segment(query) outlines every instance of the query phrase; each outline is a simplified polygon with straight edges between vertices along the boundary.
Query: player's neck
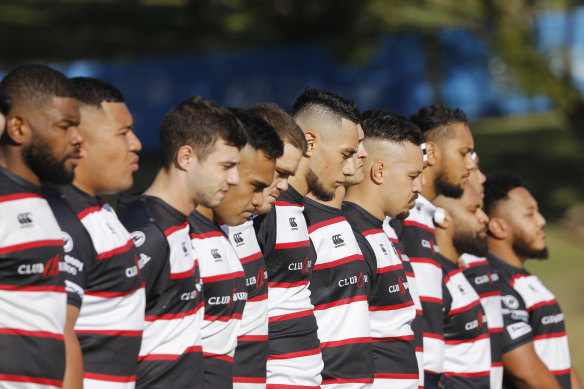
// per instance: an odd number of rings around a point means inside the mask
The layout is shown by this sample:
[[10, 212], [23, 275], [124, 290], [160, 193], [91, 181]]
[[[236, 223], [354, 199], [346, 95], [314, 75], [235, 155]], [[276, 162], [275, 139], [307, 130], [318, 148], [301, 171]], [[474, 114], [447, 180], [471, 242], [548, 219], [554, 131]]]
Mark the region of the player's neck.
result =
[[516, 254], [511, 245], [510, 245], [505, 242], [497, 241], [489, 237], [489, 252], [493, 254], [501, 259], [508, 264], [514, 267], [522, 269], [527, 258], [520, 257]]
[[9, 150], [7, 145], [6, 147], [0, 149], [0, 166], [1, 166], [12, 173], [38, 186], [42, 185], [41, 184], [40, 180], [36, 175], [26, 164], [23, 160], [19, 148], [16, 153], [12, 153], [10, 148]]
[[195, 210], [196, 204], [187, 192], [184, 174], [179, 174], [181, 173], [172, 168], [168, 171], [160, 169], [152, 184], [143, 194], [146, 195], [160, 198], [161, 199], [182, 213], [187, 216]]
[[376, 197], [375, 189], [368, 186], [364, 183], [348, 188], [344, 201], [355, 203], [379, 220], [384, 220], [386, 216], [380, 206], [382, 202]]
[[333, 199], [329, 201], [323, 201], [316, 198], [312, 193], [307, 193], [306, 197], [325, 205], [333, 208], [340, 209], [342, 208], [342, 204], [345, 194], [345, 188], [342, 186], [337, 188], [334, 195]]
[[205, 207], [201, 205], [199, 205], [196, 207], [196, 211], [197, 211], [202, 215], [211, 221], [214, 221], [214, 214], [212, 209]]
[[461, 254], [456, 249], [453, 243], [452, 237], [450, 235], [449, 231], [446, 230], [437, 226], [435, 232], [436, 242], [440, 250], [440, 254], [447, 259], [452, 262], [456, 264]]

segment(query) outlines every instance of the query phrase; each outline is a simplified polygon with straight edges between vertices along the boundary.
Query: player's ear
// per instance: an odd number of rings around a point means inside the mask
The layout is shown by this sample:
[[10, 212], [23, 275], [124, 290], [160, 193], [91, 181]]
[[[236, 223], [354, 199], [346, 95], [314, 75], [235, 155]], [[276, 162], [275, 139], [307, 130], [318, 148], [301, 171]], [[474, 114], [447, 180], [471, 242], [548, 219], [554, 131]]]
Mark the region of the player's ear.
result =
[[451, 225], [453, 223], [452, 218], [450, 214], [446, 209], [442, 208], [437, 208], [435, 211], [434, 218], [434, 222], [436, 226], [442, 229], [448, 229]]
[[317, 136], [315, 132], [311, 130], [309, 130], [304, 133], [304, 135], [308, 145], [307, 150], [304, 156], [308, 157], [312, 156], [316, 142]]
[[194, 167], [194, 165], [198, 163], [198, 159], [192, 147], [188, 145], [184, 145], [179, 148], [176, 156], [175, 165], [179, 170], [187, 171]]
[[437, 159], [439, 156], [439, 152], [438, 148], [436, 144], [430, 141], [426, 141], [426, 148], [427, 162], [428, 166], [433, 166], [437, 163]]
[[488, 229], [491, 236], [499, 240], [506, 239], [510, 234], [510, 227], [504, 219], [496, 217], [494, 217], [489, 220], [488, 225]]
[[385, 177], [384, 170], [384, 165], [383, 161], [375, 161], [372, 165], [370, 169], [370, 177], [372, 182], [378, 185], [381, 185], [384, 181]]
[[30, 134], [30, 129], [26, 121], [19, 116], [10, 116], [6, 121], [6, 135], [15, 143], [19, 145], [25, 144], [29, 142]]

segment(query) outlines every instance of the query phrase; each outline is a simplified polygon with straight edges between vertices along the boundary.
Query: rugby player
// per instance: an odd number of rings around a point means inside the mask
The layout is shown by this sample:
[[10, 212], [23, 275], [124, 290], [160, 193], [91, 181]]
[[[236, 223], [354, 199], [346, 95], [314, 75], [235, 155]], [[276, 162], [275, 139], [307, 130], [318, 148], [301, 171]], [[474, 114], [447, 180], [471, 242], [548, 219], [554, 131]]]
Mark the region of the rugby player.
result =
[[377, 118], [366, 119], [363, 123], [365, 134], [365, 146], [369, 153], [365, 166], [365, 178], [361, 184], [348, 188], [343, 208], [354, 230], [367, 266], [365, 277], [370, 279], [370, 291], [368, 295], [370, 324], [372, 333], [375, 376], [374, 387], [418, 388], [419, 378], [414, 335], [411, 325], [416, 315], [416, 310], [400, 255], [384, 231], [383, 226], [385, 217], [405, 218], [422, 188], [423, 153], [421, 147], [423, 139], [421, 132], [415, 125], [394, 117], [382, 116]]
[[[205, 302], [205, 315], [201, 333], [204, 352], [204, 375], [205, 387], [222, 388], [255, 388], [257, 383], [265, 388], [267, 351], [267, 313], [265, 307], [267, 295], [262, 257], [239, 256], [219, 226], [239, 226], [247, 221], [263, 201], [263, 191], [272, 184], [276, 159], [282, 156], [284, 146], [276, 132], [256, 112], [240, 109], [230, 109], [242, 123], [247, 139], [247, 144], [241, 151], [241, 159], [238, 168], [240, 179], [239, 185], [232, 187], [220, 205], [213, 209], [201, 206], [191, 215], [191, 222], [198, 231], [193, 236], [193, 242], [200, 264]], [[231, 243], [238, 244], [245, 243], [246, 239], [240, 235]]]
[[240, 157], [240, 150], [246, 141], [241, 124], [233, 114], [215, 102], [196, 96], [192, 96], [171, 109], [161, 123], [159, 137], [161, 167], [150, 187], [139, 197], [127, 195], [121, 198], [118, 209], [121, 213], [121, 219], [132, 234], [139, 250], [146, 263], [142, 270], [146, 285], [146, 312], [145, 325], [138, 363], [136, 383], [138, 388], [203, 388], [203, 356], [201, 339], [204, 305], [199, 264], [191, 243], [191, 229], [187, 218], [199, 204], [214, 207], [220, 204], [230, 187], [239, 183], [237, 167]]
[[120, 90], [98, 79], [78, 77], [72, 79], [79, 102], [81, 117], [79, 129], [84, 139], [81, 149], [83, 157], [75, 171], [73, 185], [47, 187], [44, 192], [64, 234], [64, 247], [66, 264], [67, 317], [65, 329], [65, 339], [67, 351], [67, 365], [64, 383], [65, 388], [133, 388], [144, 320], [145, 299], [144, 286], [138, 267], [139, 254], [129, 233], [121, 223], [113, 209], [98, 196], [105, 194], [115, 194], [130, 188], [133, 183], [132, 175], [138, 168], [138, 155], [142, 145], [133, 132], [133, 120]]
[[64, 253], [60, 228], [46, 200], [41, 197], [40, 184], [45, 183], [67, 184], [72, 181], [74, 169], [79, 162], [82, 139], [77, 127], [80, 120], [79, 108], [74, 88], [69, 79], [61, 73], [45, 65], [29, 64], [13, 68], [0, 83], [0, 108], [5, 120], [4, 132], [0, 138], [0, 258], [2, 265], [0, 280], [0, 341], [3, 350], [0, 356], [0, 386], [7, 388], [38, 388], [61, 387], [65, 370], [64, 330], [66, 314], [66, 301], [64, 273], [60, 271]]
[[453, 372], [442, 372], [444, 351], [444, 331], [442, 317], [442, 268], [435, 258], [438, 250], [435, 240], [433, 220], [436, 208], [432, 201], [440, 194], [450, 197], [458, 197], [462, 194], [464, 185], [468, 180], [469, 172], [473, 168], [472, 153], [474, 142], [463, 111], [440, 105], [433, 105], [422, 108], [409, 118], [422, 130], [426, 140], [427, 165], [423, 173], [425, 184], [421, 194], [416, 201], [415, 207], [411, 209], [410, 215], [402, 224], [399, 240], [412, 265], [415, 275], [423, 313], [423, 345], [424, 385], [429, 388], [436, 387], [442, 373], [451, 374]]
[[515, 388], [582, 388], [582, 383], [571, 363], [567, 336], [565, 330], [564, 316], [554, 296], [537, 277], [523, 268], [528, 259], [545, 259], [548, 255], [543, 228], [547, 222], [539, 212], [537, 202], [524, 186], [518, 176], [510, 172], [501, 172], [486, 176], [484, 208], [490, 219], [488, 226], [489, 262], [497, 268], [503, 284], [501, 294], [504, 330], [503, 335], [503, 361], [505, 376], [504, 387]]

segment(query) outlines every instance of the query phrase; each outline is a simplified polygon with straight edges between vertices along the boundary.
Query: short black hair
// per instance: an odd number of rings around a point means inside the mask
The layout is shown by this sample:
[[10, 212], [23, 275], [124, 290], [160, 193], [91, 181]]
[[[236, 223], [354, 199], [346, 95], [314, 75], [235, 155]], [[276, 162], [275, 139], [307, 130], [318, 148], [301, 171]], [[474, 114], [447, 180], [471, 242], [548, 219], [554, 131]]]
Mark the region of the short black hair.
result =
[[42, 103], [55, 97], [72, 98], [77, 98], [72, 82], [62, 73], [48, 66], [41, 64], [23, 64], [14, 68], [7, 73], [0, 83], [0, 108], [4, 115], [8, 115], [14, 105], [21, 103]]
[[419, 128], [412, 122], [407, 119], [403, 119], [386, 115], [367, 119], [363, 121], [362, 126], [365, 135], [365, 139], [379, 139], [396, 143], [400, 143], [409, 142], [419, 146], [424, 142], [424, 138]]
[[247, 144], [250, 145], [253, 149], [262, 151], [271, 159], [275, 160], [283, 155], [284, 145], [279, 136], [271, 125], [270, 125], [257, 113], [248, 109], [236, 108], [228, 108], [241, 122], [247, 138]]
[[467, 118], [465, 113], [459, 108], [453, 108], [443, 105], [428, 105], [418, 110], [410, 116], [410, 120], [414, 122], [425, 135], [429, 131], [454, 123], [463, 123], [467, 124]]
[[524, 186], [520, 177], [512, 171], [507, 170], [494, 173], [487, 174], [486, 182], [484, 184], [484, 192], [483, 207], [486, 214], [490, 216], [494, 209], [497, 202], [508, 198], [508, 192], [515, 188]]
[[120, 90], [105, 81], [96, 78], [86, 77], [76, 77], [71, 79], [76, 91], [77, 97], [80, 103], [81, 104], [99, 108], [103, 102], [120, 103], [125, 103], [124, 97]]
[[290, 115], [287, 113], [275, 103], [260, 103], [247, 108], [257, 113], [270, 125], [271, 125], [284, 143], [288, 143], [299, 150], [300, 150], [303, 155], [307, 150], [307, 142], [302, 130]]
[[195, 95], [174, 106], [165, 116], [160, 126], [159, 139], [161, 162], [162, 168], [168, 170], [173, 164], [180, 147], [188, 145], [193, 148], [199, 160], [203, 161], [208, 155], [218, 138], [222, 139], [228, 144], [241, 149], [246, 143], [246, 137], [241, 123], [234, 114], [214, 101]]
[[395, 112], [388, 109], [380, 108], [373, 108], [368, 110], [367, 110], [362, 113], [362, 119], [363, 121], [367, 119], [374, 118], [376, 118], [384, 116], [389, 116], [397, 118], [404, 120], [408, 120], [409, 119], [405, 116], [401, 114]]
[[328, 90], [320, 88], [307, 88], [301, 95], [296, 98], [291, 111], [291, 115], [295, 118], [315, 109], [320, 109], [328, 112], [328, 113], [338, 117], [339, 121], [343, 118], [347, 119], [356, 124], [361, 123], [361, 115], [356, 103]]

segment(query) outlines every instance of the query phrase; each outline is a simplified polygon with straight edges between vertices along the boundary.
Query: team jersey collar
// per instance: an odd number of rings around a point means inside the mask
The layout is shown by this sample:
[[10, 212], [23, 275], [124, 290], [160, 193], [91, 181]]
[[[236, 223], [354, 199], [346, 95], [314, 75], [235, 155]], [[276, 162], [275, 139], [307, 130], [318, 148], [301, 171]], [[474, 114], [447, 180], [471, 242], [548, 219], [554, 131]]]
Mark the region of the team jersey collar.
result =
[[1, 166], [0, 167], [0, 174], [3, 174], [8, 180], [12, 181], [19, 186], [23, 187], [26, 191], [35, 193], [40, 194], [41, 190], [40, 187], [25, 179], [15, 174], [9, 170]]
[[367, 223], [371, 224], [372, 227], [381, 229], [383, 225], [383, 220], [378, 219], [366, 210], [357, 204], [352, 202], [344, 201], [343, 204], [343, 208], [353, 208], [357, 212], [363, 217]]

